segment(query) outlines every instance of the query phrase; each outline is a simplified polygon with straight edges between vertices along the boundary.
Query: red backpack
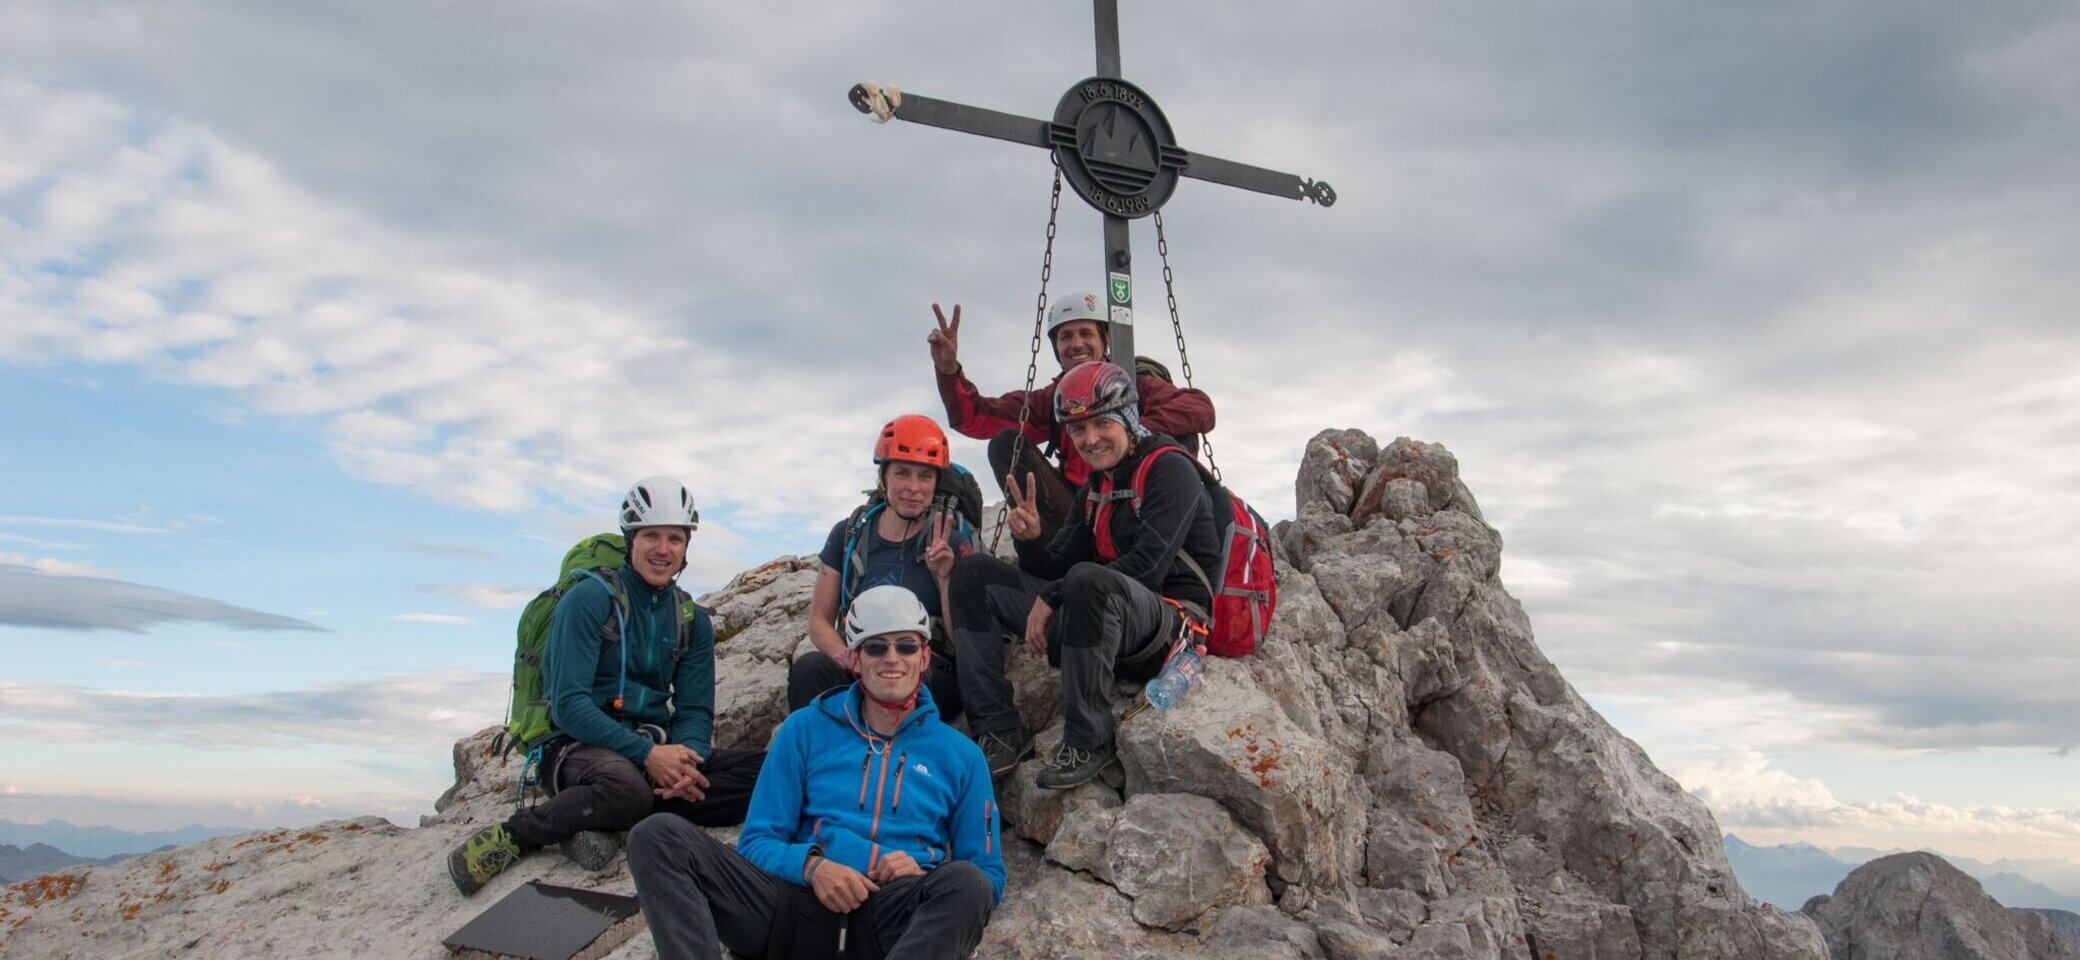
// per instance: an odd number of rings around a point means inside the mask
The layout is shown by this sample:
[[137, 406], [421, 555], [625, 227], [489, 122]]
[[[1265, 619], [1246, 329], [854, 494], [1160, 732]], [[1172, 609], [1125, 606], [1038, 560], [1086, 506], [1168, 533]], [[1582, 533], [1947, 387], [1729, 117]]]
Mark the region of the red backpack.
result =
[[[1255, 510], [1226, 488], [1181, 445], [1165, 444], [1143, 456], [1131, 479], [1127, 498], [1138, 517], [1143, 499], [1148, 472], [1159, 457], [1172, 451], [1192, 462], [1211, 501], [1220, 550], [1218, 584], [1183, 548], [1177, 556], [1208, 588], [1212, 599], [1207, 647], [1211, 654], [1231, 658], [1251, 655], [1269, 627], [1276, 604], [1276, 579], [1271, 550], [1270, 527]], [[1088, 495], [1092, 507], [1120, 497], [1112, 491], [1094, 491]], [[1087, 514], [1096, 530], [1104, 528], [1099, 510], [1092, 510]], [[1110, 540], [1101, 536], [1101, 544]]]

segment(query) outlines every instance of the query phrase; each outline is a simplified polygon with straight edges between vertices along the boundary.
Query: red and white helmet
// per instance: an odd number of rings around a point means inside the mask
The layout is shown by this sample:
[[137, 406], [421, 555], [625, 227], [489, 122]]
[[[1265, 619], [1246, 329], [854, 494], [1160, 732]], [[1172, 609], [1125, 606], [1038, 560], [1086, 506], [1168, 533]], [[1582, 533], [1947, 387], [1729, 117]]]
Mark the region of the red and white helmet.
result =
[[1089, 321], [1097, 323], [1101, 334], [1107, 333], [1106, 321], [1103, 312], [1103, 302], [1097, 295], [1088, 293], [1072, 293], [1057, 298], [1049, 309], [1045, 333], [1051, 343], [1058, 328], [1069, 323], [1080, 321]]
[[1116, 364], [1105, 360], [1093, 360], [1080, 364], [1062, 376], [1055, 386], [1054, 400], [1056, 421], [1064, 425], [1109, 414], [1120, 414], [1122, 420], [1131, 426], [1138, 421], [1138, 395], [1133, 376]]

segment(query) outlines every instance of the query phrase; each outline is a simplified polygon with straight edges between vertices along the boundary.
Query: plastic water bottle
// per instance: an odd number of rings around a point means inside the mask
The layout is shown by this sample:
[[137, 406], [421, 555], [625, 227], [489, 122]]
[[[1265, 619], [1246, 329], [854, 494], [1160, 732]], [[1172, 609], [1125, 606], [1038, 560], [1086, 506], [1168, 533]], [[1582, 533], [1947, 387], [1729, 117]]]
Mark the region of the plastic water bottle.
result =
[[1145, 686], [1144, 695], [1149, 704], [1155, 708], [1167, 710], [1178, 702], [1198, 679], [1202, 668], [1202, 656], [1197, 646], [1188, 644], [1178, 653], [1170, 658], [1156, 677]]

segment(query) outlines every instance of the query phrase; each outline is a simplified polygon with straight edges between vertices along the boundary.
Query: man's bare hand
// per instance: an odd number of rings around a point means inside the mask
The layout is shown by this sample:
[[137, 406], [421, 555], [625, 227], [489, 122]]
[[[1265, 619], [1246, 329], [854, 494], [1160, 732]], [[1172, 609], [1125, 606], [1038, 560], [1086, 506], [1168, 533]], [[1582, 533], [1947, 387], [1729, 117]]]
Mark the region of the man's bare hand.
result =
[[703, 800], [710, 784], [704, 773], [696, 767], [688, 772], [686, 776], [674, 783], [660, 783], [653, 789], [653, 793], [660, 798], [667, 799], [675, 798], [695, 802]]
[[936, 581], [943, 584], [949, 579], [955, 560], [955, 556], [950, 544], [950, 536], [955, 523], [954, 514], [952, 510], [939, 510], [934, 512], [924, 556], [925, 565]]
[[933, 306], [938, 326], [928, 334], [928, 345], [935, 368], [941, 374], [951, 375], [959, 370], [958, 347], [961, 307], [955, 304], [950, 322], [936, 302]]
[[1052, 608], [1042, 599], [1036, 597], [1026, 622], [1024, 638], [1027, 650], [1037, 656], [1045, 656], [1047, 649], [1047, 636], [1053, 612]]
[[899, 850], [885, 853], [878, 858], [870, 872], [870, 878], [880, 883], [887, 883], [903, 877], [922, 876], [925, 871], [909, 854]]
[[826, 858], [813, 872], [810, 879], [812, 890], [825, 908], [835, 913], [849, 913], [865, 902], [870, 894], [879, 890], [879, 885], [850, 867]]
[[644, 770], [653, 784], [661, 785], [674, 785], [684, 782], [689, 775], [700, 776], [697, 766], [702, 757], [686, 746], [677, 744], [662, 744], [652, 748], [644, 763]]
[[1042, 530], [1036, 496], [1037, 484], [1035, 475], [1029, 472], [1023, 487], [1019, 486], [1014, 475], [1008, 473], [1004, 478], [1009, 507], [1006, 514], [1005, 523], [1016, 541], [1030, 541], [1040, 537]]

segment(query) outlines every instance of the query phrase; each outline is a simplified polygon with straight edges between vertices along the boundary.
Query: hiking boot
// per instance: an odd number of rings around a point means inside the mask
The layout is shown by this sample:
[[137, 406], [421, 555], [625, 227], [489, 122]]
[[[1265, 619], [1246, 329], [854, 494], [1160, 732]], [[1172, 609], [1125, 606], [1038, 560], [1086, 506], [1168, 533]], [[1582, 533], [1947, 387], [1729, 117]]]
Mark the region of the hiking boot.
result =
[[502, 824], [493, 824], [478, 831], [453, 850], [448, 857], [448, 868], [451, 878], [459, 891], [466, 896], [472, 895], [493, 878], [517, 861], [521, 854], [519, 846]]
[[1003, 734], [991, 732], [982, 734], [978, 742], [991, 775], [995, 777], [1014, 769], [1021, 760], [1032, 752], [1033, 745], [1030, 739], [1018, 734], [1014, 739]]
[[1114, 746], [1109, 743], [1090, 750], [1070, 747], [1065, 742], [1046, 761], [1048, 768], [1040, 773], [1036, 779], [1036, 786], [1045, 789], [1064, 789], [1080, 785], [1095, 779], [1115, 758]]
[[589, 872], [596, 872], [607, 866], [620, 847], [613, 834], [605, 831], [584, 830], [563, 841], [560, 845], [561, 853]]

